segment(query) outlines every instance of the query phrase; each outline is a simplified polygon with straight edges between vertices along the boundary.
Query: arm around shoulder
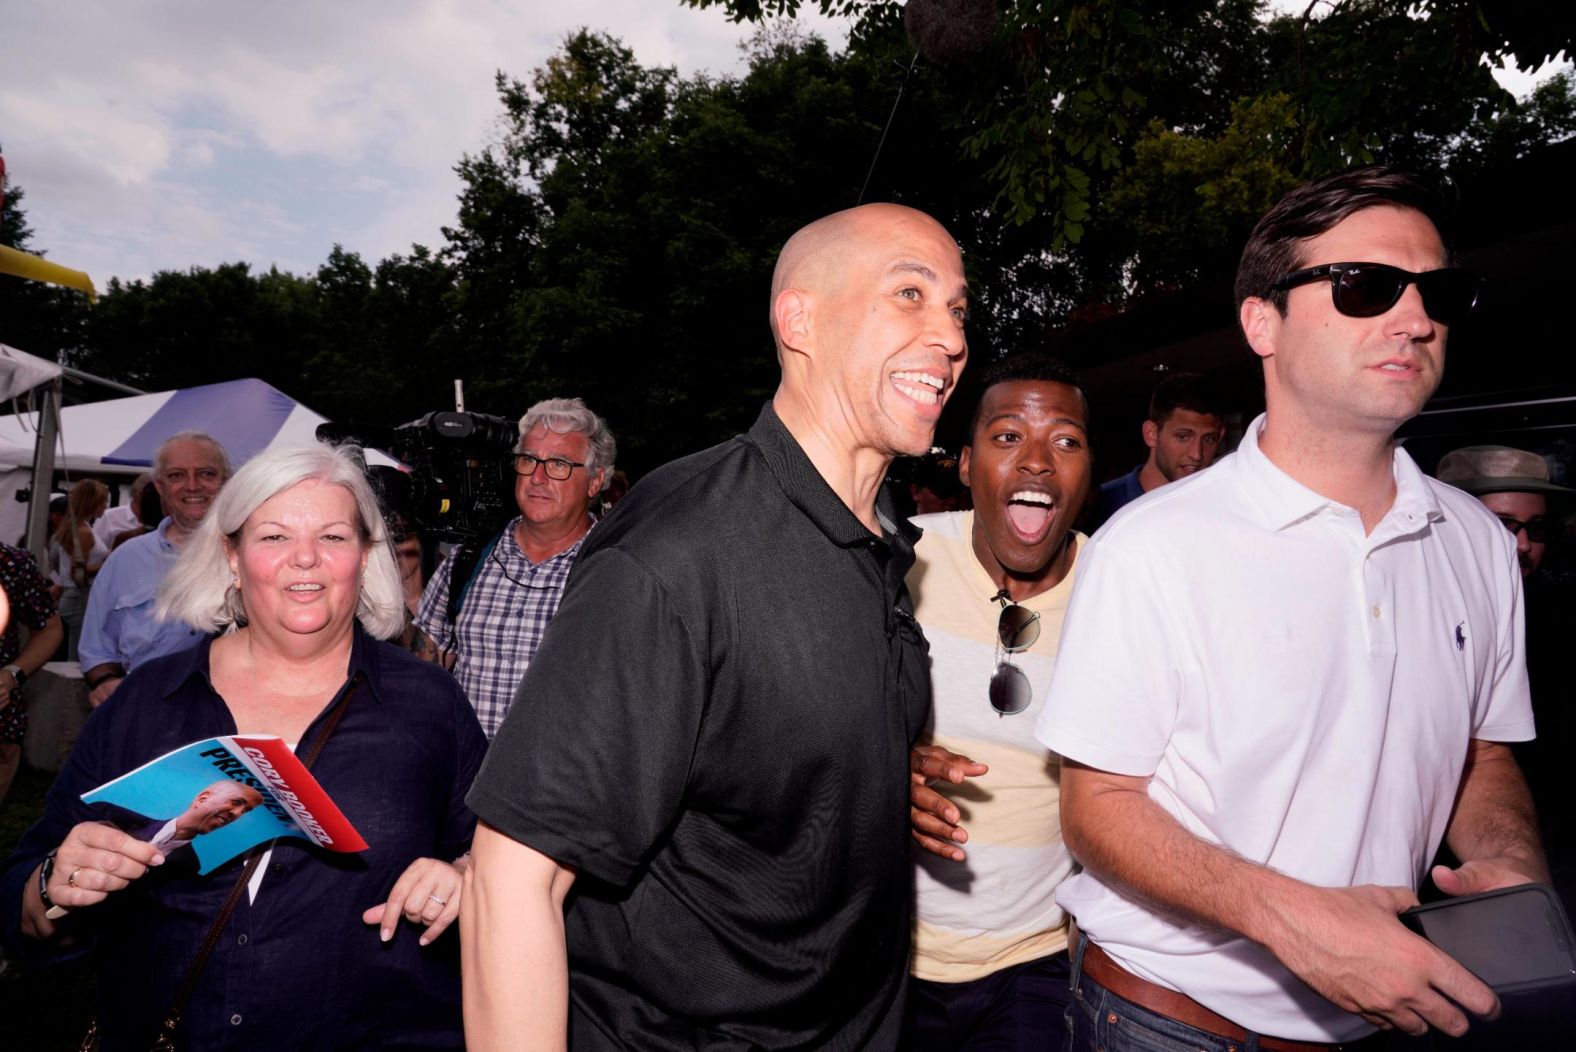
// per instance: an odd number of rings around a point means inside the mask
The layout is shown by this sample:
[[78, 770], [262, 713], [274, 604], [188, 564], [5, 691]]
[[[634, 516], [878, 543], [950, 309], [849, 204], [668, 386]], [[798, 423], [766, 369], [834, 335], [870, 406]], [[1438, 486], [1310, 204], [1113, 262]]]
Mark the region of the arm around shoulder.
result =
[[576, 876], [573, 870], [481, 822], [477, 828], [469, 866], [464, 874], [461, 919], [464, 989], [464, 1020], [468, 1047], [473, 1052], [504, 1049], [559, 1050], [567, 1047], [569, 982], [564, 930], [564, 902]]

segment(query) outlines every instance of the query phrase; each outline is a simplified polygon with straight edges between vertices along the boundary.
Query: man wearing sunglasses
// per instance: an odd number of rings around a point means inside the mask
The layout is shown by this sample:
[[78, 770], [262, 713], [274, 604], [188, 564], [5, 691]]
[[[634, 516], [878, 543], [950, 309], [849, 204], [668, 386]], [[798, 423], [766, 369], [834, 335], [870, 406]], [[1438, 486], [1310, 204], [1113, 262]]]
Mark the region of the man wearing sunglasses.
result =
[[[567, 579], [585, 538], [597, 519], [591, 510], [614, 465], [617, 444], [605, 421], [577, 398], [557, 398], [535, 403], [520, 420], [520, 444], [513, 459], [518, 515], [482, 547], [474, 563], [456, 574], [455, 565], [465, 548], [452, 551], [427, 584], [414, 622], [426, 638], [423, 656], [449, 667], [470, 701], [489, 740], [494, 736], [513, 702], [517, 688], [557, 610]], [[457, 612], [450, 617], [451, 588], [463, 590]]]
[[883, 203], [847, 210], [813, 222], [786, 241], [772, 276], [769, 316], [782, 380], [748, 433], [652, 471], [587, 539], [557, 615], [466, 801], [480, 818], [461, 912], [466, 1040], [472, 1051], [528, 1047], [712, 1049], [801, 1048], [896, 1049], [901, 1026], [912, 914], [908, 824], [909, 752], [930, 703], [926, 650], [904, 582], [916, 533], [892, 508], [881, 484], [894, 454], [923, 455], [966, 358], [967, 287], [959, 247], [935, 219], [909, 208]]
[[1084, 867], [1056, 895], [1086, 936], [1074, 950], [1073, 1048], [1122, 1052], [1156, 1032], [1186, 1047], [1306, 1049], [1354, 1040], [1378, 1027], [1461, 1034], [1473, 1016], [1497, 1014], [1494, 991], [1399, 922], [1442, 840], [1463, 864], [1430, 872], [1440, 890], [1452, 896], [1548, 878], [1525, 783], [1507, 745], [1534, 732], [1520, 632], [1521, 581], [1509, 532], [1473, 498], [1425, 476], [1392, 438], [1438, 386], [1448, 331], [1474, 307], [1477, 280], [1454, 269], [1437, 225], [1438, 197], [1422, 180], [1374, 167], [1317, 180], [1286, 195], [1254, 228], [1237, 273], [1238, 320], [1264, 374], [1267, 412], [1248, 427], [1238, 450], [1195, 478], [1122, 510], [1085, 548], [1038, 737], [1062, 756], [1062, 835]]
[[1062, 1017], [1069, 996], [1066, 916], [1053, 900], [1056, 887], [1074, 868], [1056, 824], [1059, 765], [1032, 733], [1051, 675], [1082, 536], [1072, 530], [1091, 483], [1086, 397], [1077, 375], [1059, 360], [1038, 351], [1011, 355], [987, 367], [959, 470], [973, 497], [973, 511], [927, 514], [912, 520], [924, 530], [908, 580], [918, 619], [930, 644], [931, 720], [912, 757], [914, 838], [929, 854], [916, 854], [916, 928], [908, 1011], [909, 1047], [917, 1051], [997, 1048], [1061, 1049], [1066, 1030]]
[[1570, 702], [1570, 645], [1576, 637], [1576, 599], [1569, 582], [1539, 571], [1549, 546], [1573, 505], [1576, 491], [1553, 482], [1548, 462], [1533, 452], [1497, 445], [1480, 445], [1453, 450], [1440, 459], [1435, 476], [1475, 496], [1496, 516], [1515, 541], [1525, 592], [1526, 655], [1538, 737], [1517, 747], [1517, 755], [1531, 787], [1555, 884], [1568, 897], [1576, 885], [1576, 815], [1566, 802], [1570, 791], [1569, 765], [1576, 752], [1576, 714]]
[[1524, 580], [1535, 573], [1542, 561], [1549, 538], [1558, 523], [1549, 516], [1549, 498], [1566, 500], [1576, 491], [1552, 482], [1547, 462], [1539, 454], [1503, 446], [1485, 445], [1457, 449], [1442, 456], [1436, 471], [1436, 477], [1474, 495], [1497, 517], [1514, 539], [1521, 572]]

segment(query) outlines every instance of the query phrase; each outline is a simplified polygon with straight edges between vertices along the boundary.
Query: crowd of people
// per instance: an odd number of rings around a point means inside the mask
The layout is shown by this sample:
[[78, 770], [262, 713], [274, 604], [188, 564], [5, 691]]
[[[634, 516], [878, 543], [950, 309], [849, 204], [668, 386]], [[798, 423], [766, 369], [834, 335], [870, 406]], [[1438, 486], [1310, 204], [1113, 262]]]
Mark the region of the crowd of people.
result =
[[[36, 822], [0, 869], [0, 938], [29, 967], [90, 949], [98, 961], [97, 1048], [366, 1048], [1333, 1049], [1381, 1030], [1458, 1035], [1501, 1008], [1494, 990], [1397, 920], [1429, 885], [1451, 897], [1570, 874], [1570, 821], [1556, 804], [1562, 755], [1533, 734], [1571, 725], [1550, 653], [1566, 641], [1538, 564], [1572, 497], [1539, 454], [1492, 445], [1456, 450], [1428, 477], [1394, 439], [1438, 387], [1449, 328], [1475, 306], [1477, 279], [1454, 266], [1429, 182], [1368, 167], [1300, 186], [1263, 217], [1244, 251], [1236, 285], [1240, 328], [1263, 367], [1266, 409], [1220, 458], [1229, 411], [1206, 376], [1174, 374], [1157, 386], [1142, 425], [1146, 462], [1097, 487], [1084, 383], [1053, 354], [1023, 349], [966, 371], [968, 287], [960, 249], [938, 221], [901, 205], [867, 205], [810, 222], [784, 245], [771, 281], [769, 316], [782, 382], [748, 434], [656, 469], [626, 493], [609, 425], [577, 398], [547, 399], [524, 412], [513, 457], [516, 516], [483, 541], [436, 555], [407, 521], [384, 514], [352, 451], [323, 445], [265, 450], [235, 471], [213, 437], [183, 431], [160, 446], [147, 486], [164, 514], [107, 515], [103, 486], [79, 482], [53, 528], [48, 580], [22, 551], [0, 548], [11, 622], [0, 648], [0, 743], [20, 742], [18, 686], [63, 645], [78, 658], [93, 709]], [[257, 801], [204, 789], [183, 819], [110, 822], [81, 795], [185, 743], [244, 731], [287, 741], [371, 845], [349, 857], [283, 838], [202, 876], [181, 860], [186, 844]], [[957, 392], [971, 408], [956, 459], [930, 453], [941, 410]], [[884, 482], [898, 457], [930, 457], [909, 490], [921, 513], [905, 519]]]

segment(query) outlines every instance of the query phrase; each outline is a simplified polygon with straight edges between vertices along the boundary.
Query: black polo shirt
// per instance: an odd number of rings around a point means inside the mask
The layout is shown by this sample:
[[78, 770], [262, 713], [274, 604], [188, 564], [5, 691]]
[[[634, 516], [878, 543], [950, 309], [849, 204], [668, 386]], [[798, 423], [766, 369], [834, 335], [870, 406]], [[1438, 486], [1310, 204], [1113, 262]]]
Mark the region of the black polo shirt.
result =
[[928, 715], [928, 653], [903, 584], [918, 531], [905, 523], [878, 539], [837, 498], [768, 404], [749, 434], [665, 466], [643, 480], [587, 538], [559, 608], [469, 796], [471, 808], [494, 827], [580, 872], [567, 916], [572, 1048], [894, 1048], [897, 1042], [912, 921], [907, 749]]

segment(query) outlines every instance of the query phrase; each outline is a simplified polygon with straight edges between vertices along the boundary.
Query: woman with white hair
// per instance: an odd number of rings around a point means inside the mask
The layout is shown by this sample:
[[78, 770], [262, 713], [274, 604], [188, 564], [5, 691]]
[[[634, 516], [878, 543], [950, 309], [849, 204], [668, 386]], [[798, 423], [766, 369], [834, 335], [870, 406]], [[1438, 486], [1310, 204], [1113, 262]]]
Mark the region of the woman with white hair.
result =
[[[50, 794], [45, 813], [0, 872], [0, 929], [17, 949], [36, 954], [92, 933], [100, 963], [98, 1030], [101, 1049], [148, 1048], [175, 1009], [178, 1042], [188, 1047], [461, 1048], [456, 936], [434, 943], [455, 918], [474, 820], [463, 801], [486, 746], [473, 712], [451, 677], [384, 642], [404, 626], [400, 580], [375, 499], [351, 454], [325, 445], [264, 451], [232, 477], [160, 589], [159, 614], [214, 633], [194, 648], [140, 664], [88, 723]], [[153, 847], [98, 821], [79, 795], [189, 741], [233, 733], [274, 733], [314, 760], [312, 772], [371, 847], [342, 856], [287, 837], [202, 877], [164, 862]], [[398, 934], [402, 916], [421, 932]], [[70, 911], [52, 921], [51, 906]]]

